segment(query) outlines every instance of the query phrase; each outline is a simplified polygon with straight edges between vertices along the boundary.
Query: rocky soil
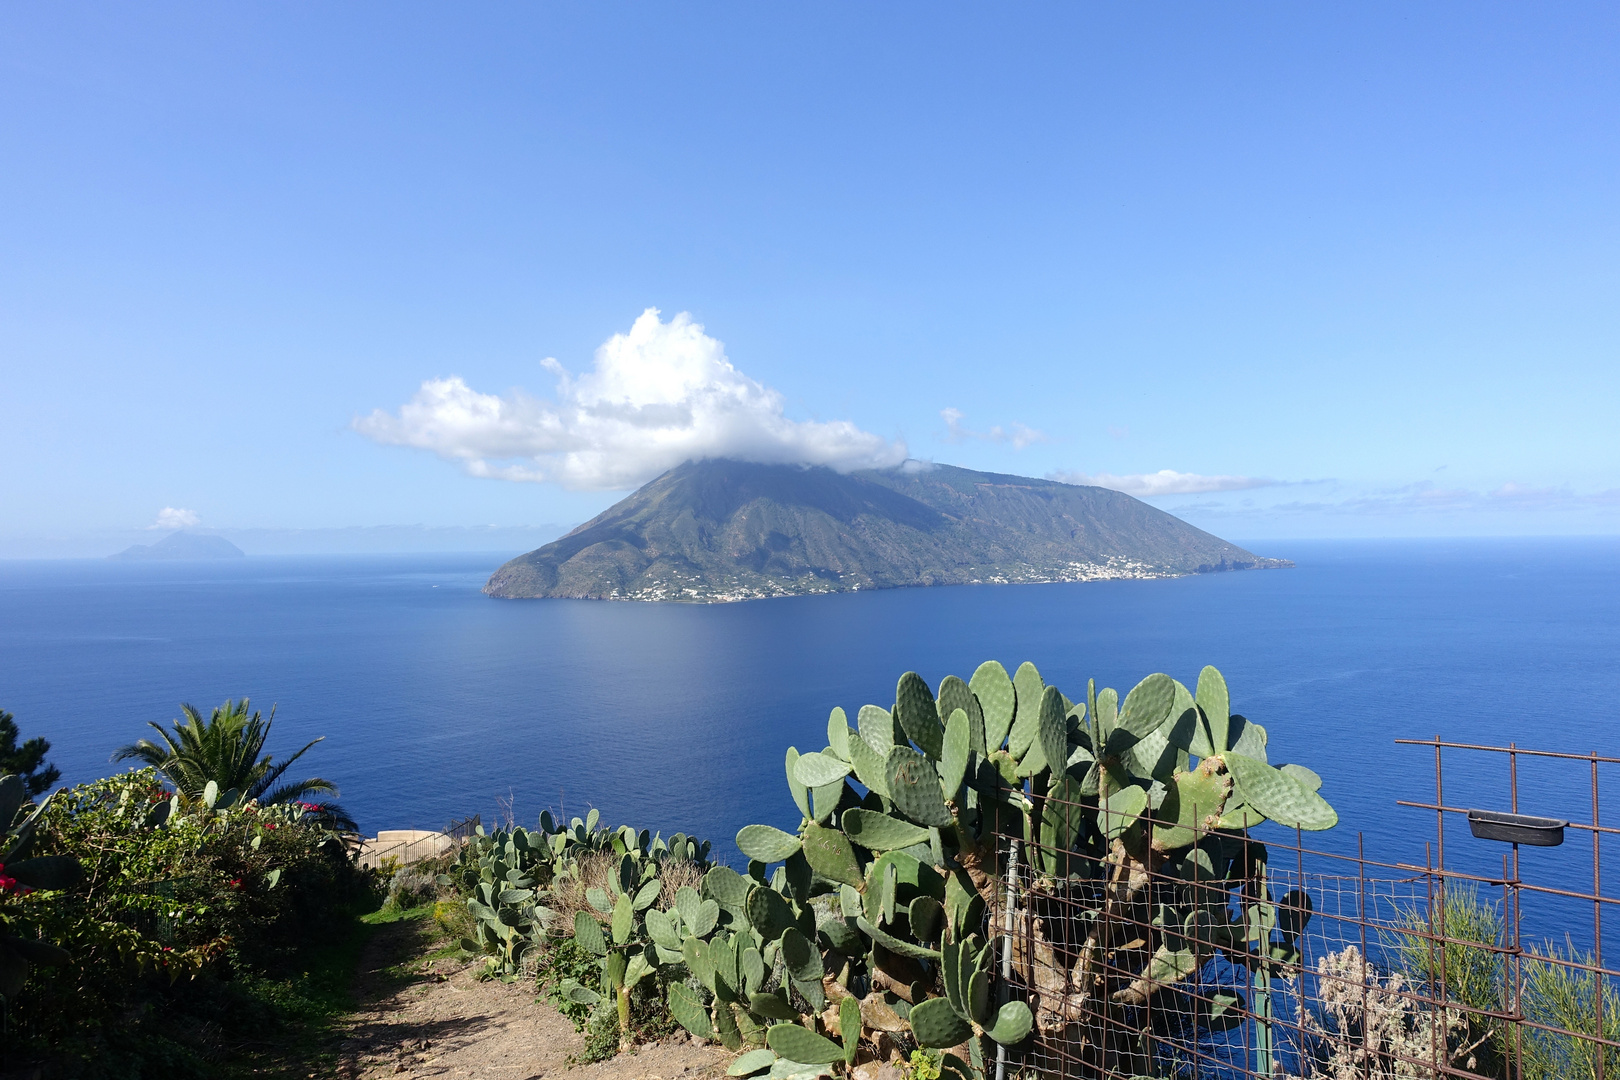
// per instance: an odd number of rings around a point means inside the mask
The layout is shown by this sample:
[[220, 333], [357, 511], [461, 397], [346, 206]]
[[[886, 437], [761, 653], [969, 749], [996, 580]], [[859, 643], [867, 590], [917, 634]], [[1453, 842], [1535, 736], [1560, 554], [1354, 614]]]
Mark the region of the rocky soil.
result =
[[475, 967], [450, 958], [400, 964], [400, 956], [413, 952], [421, 923], [401, 922], [381, 927], [368, 944], [358, 974], [359, 1009], [335, 1049], [336, 1075], [344, 1080], [365, 1080], [452, 1077], [470, 1080], [529, 1080], [566, 1075], [573, 1080], [693, 1080], [722, 1076], [731, 1056], [720, 1049], [683, 1039], [641, 1048], [605, 1062], [577, 1066], [572, 1059], [584, 1049], [584, 1039], [550, 1003], [538, 999], [533, 982], [478, 981]]

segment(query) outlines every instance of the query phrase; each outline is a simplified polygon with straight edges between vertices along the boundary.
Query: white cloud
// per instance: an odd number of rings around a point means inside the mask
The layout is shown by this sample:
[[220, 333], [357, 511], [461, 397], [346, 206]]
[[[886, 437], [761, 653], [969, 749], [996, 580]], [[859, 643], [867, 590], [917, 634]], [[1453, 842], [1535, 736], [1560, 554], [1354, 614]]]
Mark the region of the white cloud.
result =
[[1048, 478], [1071, 484], [1105, 487], [1139, 497], [1236, 491], [1272, 486], [1276, 481], [1260, 478], [1226, 475], [1202, 475], [1165, 469], [1145, 474], [1116, 475], [1104, 473], [1092, 474], [1070, 471], [1061, 471], [1049, 474]]
[[1006, 428], [996, 425], [983, 432], [971, 430], [962, 423], [966, 415], [956, 408], [944, 408], [940, 413], [947, 426], [946, 442], [959, 443], [970, 440], [979, 440], [1011, 443], [1015, 449], [1023, 449], [1032, 444], [1050, 441], [1045, 433], [1017, 422], [1010, 423]]
[[638, 317], [628, 333], [614, 335], [596, 351], [593, 370], [575, 377], [550, 357], [542, 363], [558, 378], [554, 402], [515, 391], [505, 395], [480, 393], [459, 377], [425, 380], [416, 395], [395, 414], [379, 410], [353, 421], [354, 429], [380, 443], [429, 449], [475, 476], [530, 482], [555, 482], [577, 490], [619, 490], [632, 488], [687, 460], [726, 457], [763, 463], [825, 465], [841, 471], [898, 465], [908, 457], [905, 442], [887, 440], [845, 421], [794, 421], [785, 417], [783, 395], [738, 371], [726, 357], [723, 345], [683, 312], [665, 323], [651, 307]]
[[189, 528], [200, 524], [200, 516], [192, 510], [172, 507], [164, 507], [158, 513], [155, 523], [147, 528], [155, 530], [163, 529], [170, 530]]

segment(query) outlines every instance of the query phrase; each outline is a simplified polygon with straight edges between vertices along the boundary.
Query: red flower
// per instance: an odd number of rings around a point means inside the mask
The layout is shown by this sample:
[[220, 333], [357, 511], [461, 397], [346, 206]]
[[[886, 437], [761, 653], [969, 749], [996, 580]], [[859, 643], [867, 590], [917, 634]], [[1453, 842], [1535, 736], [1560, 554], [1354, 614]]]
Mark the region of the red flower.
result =
[[272, 830], [278, 827], [275, 822], [266, 822], [263, 827], [267, 830]]

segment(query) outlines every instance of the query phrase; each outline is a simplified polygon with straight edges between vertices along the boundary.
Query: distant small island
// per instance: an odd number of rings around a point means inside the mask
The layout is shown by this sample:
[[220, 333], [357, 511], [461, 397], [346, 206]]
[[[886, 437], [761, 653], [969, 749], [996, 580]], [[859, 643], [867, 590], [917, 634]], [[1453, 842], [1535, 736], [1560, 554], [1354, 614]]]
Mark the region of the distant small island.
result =
[[500, 566], [483, 589], [491, 597], [713, 602], [912, 586], [1093, 581], [1292, 566], [1291, 561], [1259, 557], [1126, 494], [1108, 489], [914, 462], [894, 469], [838, 473], [828, 468], [759, 464], [719, 459], [685, 463], [654, 480], [599, 516], [558, 540]]
[[135, 545], [121, 552], [108, 556], [109, 560], [122, 561], [188, 560], [243, 558], [246, 554], [233, 543], [221, 536], [180, 531], [172, 534], [152, 545]]

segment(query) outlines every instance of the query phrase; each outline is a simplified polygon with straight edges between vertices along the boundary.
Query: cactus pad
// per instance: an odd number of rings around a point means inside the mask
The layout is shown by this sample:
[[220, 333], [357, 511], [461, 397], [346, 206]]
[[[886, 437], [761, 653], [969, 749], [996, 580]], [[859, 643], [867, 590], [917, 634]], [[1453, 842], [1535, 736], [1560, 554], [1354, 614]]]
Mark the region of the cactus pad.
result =
[[1321, 777], [1312, 770], [1298, 764], [1284, 764], [1276, 767], [1282, 772], [1289, 776], [1311, 791], [1319, 793], [1322, 783]]
[[885, 798], [888, 796], [885, 769], [887, 750], [880, 756], [862, 737], [850, 740], [850, 758], [854, 773], [859, 782], [872, 791]]
[[1173, 823], [1154, 826], [1152, 843], [1156, 850], [1165, 851], [1192, 844], [1198, 836], [1219, 827], [1232, 787], [1232, 778], [1222, 767], [1219, 757], [1204, 760], [1195, 770], [1175, 774], [1159, 810], [1159, 817]]
[[746, 903], [746, 910], [749, 923], [759, 935], [762, 941], [771, 942], [781, 937], [786, 929], [795, 924], [794, 915], [786, 900], [777, 891], [761, 886], [757, 886], [749, 891]]
[[781, 956], [790, 976], [797, 982], [819, 981], [825, 973], [821, 953], [796, 925], [786, 929], [781, 936]]
[[860, 736], [877, 755], [885, 758], [894, 744], [894, 721], [889, 711], [874, 705], [865, 705], [860, 710], [857, 717], [857, 725]]
[[1127, 732], [1133, 741], [1140, 739], [1156, 729], [1169, 718], [1175, 699], [1175, 682], [1167, 675], [1155, 672], [1142, 679], [1127, 695], [1116, 730]]
[[939, 760], [942, 749], [943, 731], [934, 697], [926, 682], [916, 672], [906, 672], [900, 679], [897, 686], [897, 718], [906, 735], [932, 760]]
[[808, 787], [797, 780], [796, 767], [800, 755], [795, 747], [789, 747], [785, 756], [785, 770], [791, 796], [805, 818], [810, 818], [812, 813]]
[[1064, 771], [1069, 757], [1067, 735], [1067, 707], [1060, 691], [1049, 685], [1042, 693], [1038, 718], [1037, 741], [1043, 758], [1051, 768], [1054, 782]]
[[727, 1069], [727, 1075], [733, 1077], [745, 1077], [764, 1071], [774, 1064], [778, 1056], [769, 1049], [756, 1049], [743, 1054], [734, 1061]]
[[938, 773], [931, 761], [908, 746], [897, 746], [891, 751], [886, 764], [886, 777], [892, 802], [905, 816], [922, 825], [942, 827], [952, 824], [954, 820], [944, 801]]
[[703, 878], [703, 892], [711, 899], [715, 900], [722, 909], [742, 914], [748, 893], [752, 886], [749, 881], [732, 868], [724, 866], [717, 866], [708, 871]]
[[671, 1015], [685, 1028], [694, 1035], [706, 1040], [714, 1038], [714, 1031], [707, 1011], [698, 996], [697, 992], [682, 983], [672, 983], [669, 987], [668, 1002]]
[[1230, 705], [1228, 688], [1221, 673], [1212, 666], [1206, 666], [1200, 673], [1196, 688], [1196, 701], [1203, 714], [1202, 737], [1193, 743], [1192, 752], [1200, 756], [1208, 756], [1221, 753], [1229, 748], [1228, 731]]
[[938, 960], [941, 955], [940, 951], [906, 941], [888, 933], [868, 921], [863, 917], [857, 917], [857, 925], [860, 930], [883, 948], [898, 955], [915, 959], [923, 959]]
[[1033, 1016], [1028, 1005], [1021, 1001], [1013, 1001], [1002, 1005], [997, 1014], [994, 1024], [987, 1028], [985, 1033], [994, 1041], [1003, 1045], [1015, 1045], [1029, 1036], [1033, 1026]]
[[1261, 725], [1252, 722], [1238, 714], [1232, 714], [1229, 718], [1228, 738], [1231, 751], [1262, 762], [1268, 762], [1267, 751], [1267, 733]]
[[954, 1010], [949, 1000], [943, 997], [929, 999], [913, 1007], [908, 1018], [913, 1033], [920, 1046], [937, 1049], [954, 1047], [973, 1035], [972, 1027]]
[[982, 709], [968, 685], [957, 676], [951, 675], [941, 681], [937, 697], [938, 716], [942, 724], [947, 722], [952, 712], [958, 709], [962, 709], [972, 723], [976, 721], [982, 729]]
[[860, 808], [853, 808], [844, 812], [841, 821], [844, 833], [855, 843], [876, 852], [885, 852], [927, 842], [929, 838], [928, 829], [876, 811]]
[[837, 830], [813, 824], [806, 829], [803, 841], [803, 852], [811, 868], [824, 879], [858, 887], [864, 885], [864, 879], [849, 839]]
[[720, 912], [720, 906], [716, 901], [709, 899], [701, 902], [696, 911], [694, 921], [687, 927], [693, 935], [700, 938], [706, 937], [717, 928]]
[[1234, 779], [1236, 791], [1244, 802], [1277, 823], [1310, 831], [1324, 830], [1337, 824], [1337, 814], [1328, 803], [1293, 777], [1265, 763], [1228, 751], [1223, 757]]
[[784, 989], [769, 993], [752, 993], [749, 998], [749, 1009], [757, 1016], [768, 1019], [792, 1021], [797, 1019], [799, 1015], [790, 1003]]
[[1098, 816], [1098, 824], [1106, 839], [1112, 841], [1137, 822], [1148, 805], [1148, 793], [1142, 788], [1132, 784], [1116, 792], [1106, 800], [1105, 808]]
[[816, 788], [835, 783], [850, 773], [850, 765], [831, 754], [826, 753], [802, 754], [793, 767], [794, 779], [807, 788]]
[[960, 799], [962, 785], [966, 774], [970, 751], [970, 731], [971, 723], [965, 710], [957, 708], [950, 713], [946, 725], [938, 771], [943, 792], [946, 799], [954, 802]]
[[1044, 689], [1044, 683], [1036, 667], [1028, 661], [1021, 664], [1013, 678], [1016, 705], [1015, 716], [1009, 734], [1007, 748], [1015, 758], [1022, 759], [1038, 736], [1040, 703]]
[[822, 1065], [844, 1060], [844, 1050], [840, 1045], [823, 1036], [792, 1023], [784, 1023], [770, 1027], [766, 1034], [766, 1044], [775, 1053], [792, 1061], [813, 1065]]
[[800, 849], [801, 842], [799, 837], [770, 826], [757, 824], [746, 826], [739, 831], [736, 838], [737, 847], [748, 858], [764, 863], [778, 862], [788, 858]]
[[937, 941], [941, 938], [944, 918], [944, 907], [936, 898], [925, 894], [915, 897], [908, 907], [908, 921], [912, 935], [920, 941]]
[[831, 712], [828, 721], [828, 738], [829, 748], [840, 758], [847, 761], [849, 757], [849, 745], [851, 734], [846, 713], [841, 707], [834, 707]]
[[678, 951], [680, 947], [680, 937], [675, 921], [668, 913], [654, 909], [646, 912], [644, 916], [644, 922], [649, 935], [656, 944], [663, 948]]
[[758, 949], [749, 943], [740, 953], [738, 964], [742, 987], [746, 992], [751, 993], [761, 987], [765, 980], [765, 971], [761, 955]]
[[577, 911], [575, 915], [575, 942], [585, 951], [596, 956], [604, 956], [608, 951], [602, 932], [601, 925], [587, 913], [583, 911]]
[[979, 702], [984, 719], [986, 743], [989, 750], [999, 749], [1007, 737], [1015, 714], [1016, 696], [1012, 680], [998, 661], [985, 661], [975, 672], [970, 682], [970, 688]]
[[860, 1041], [862, 1021], [860, 1003], [853, 995], [842, 999], [839, 1004], [839, 1035], [844, 1048], [844, 1057], [846, 1068], [854, 1064]]

